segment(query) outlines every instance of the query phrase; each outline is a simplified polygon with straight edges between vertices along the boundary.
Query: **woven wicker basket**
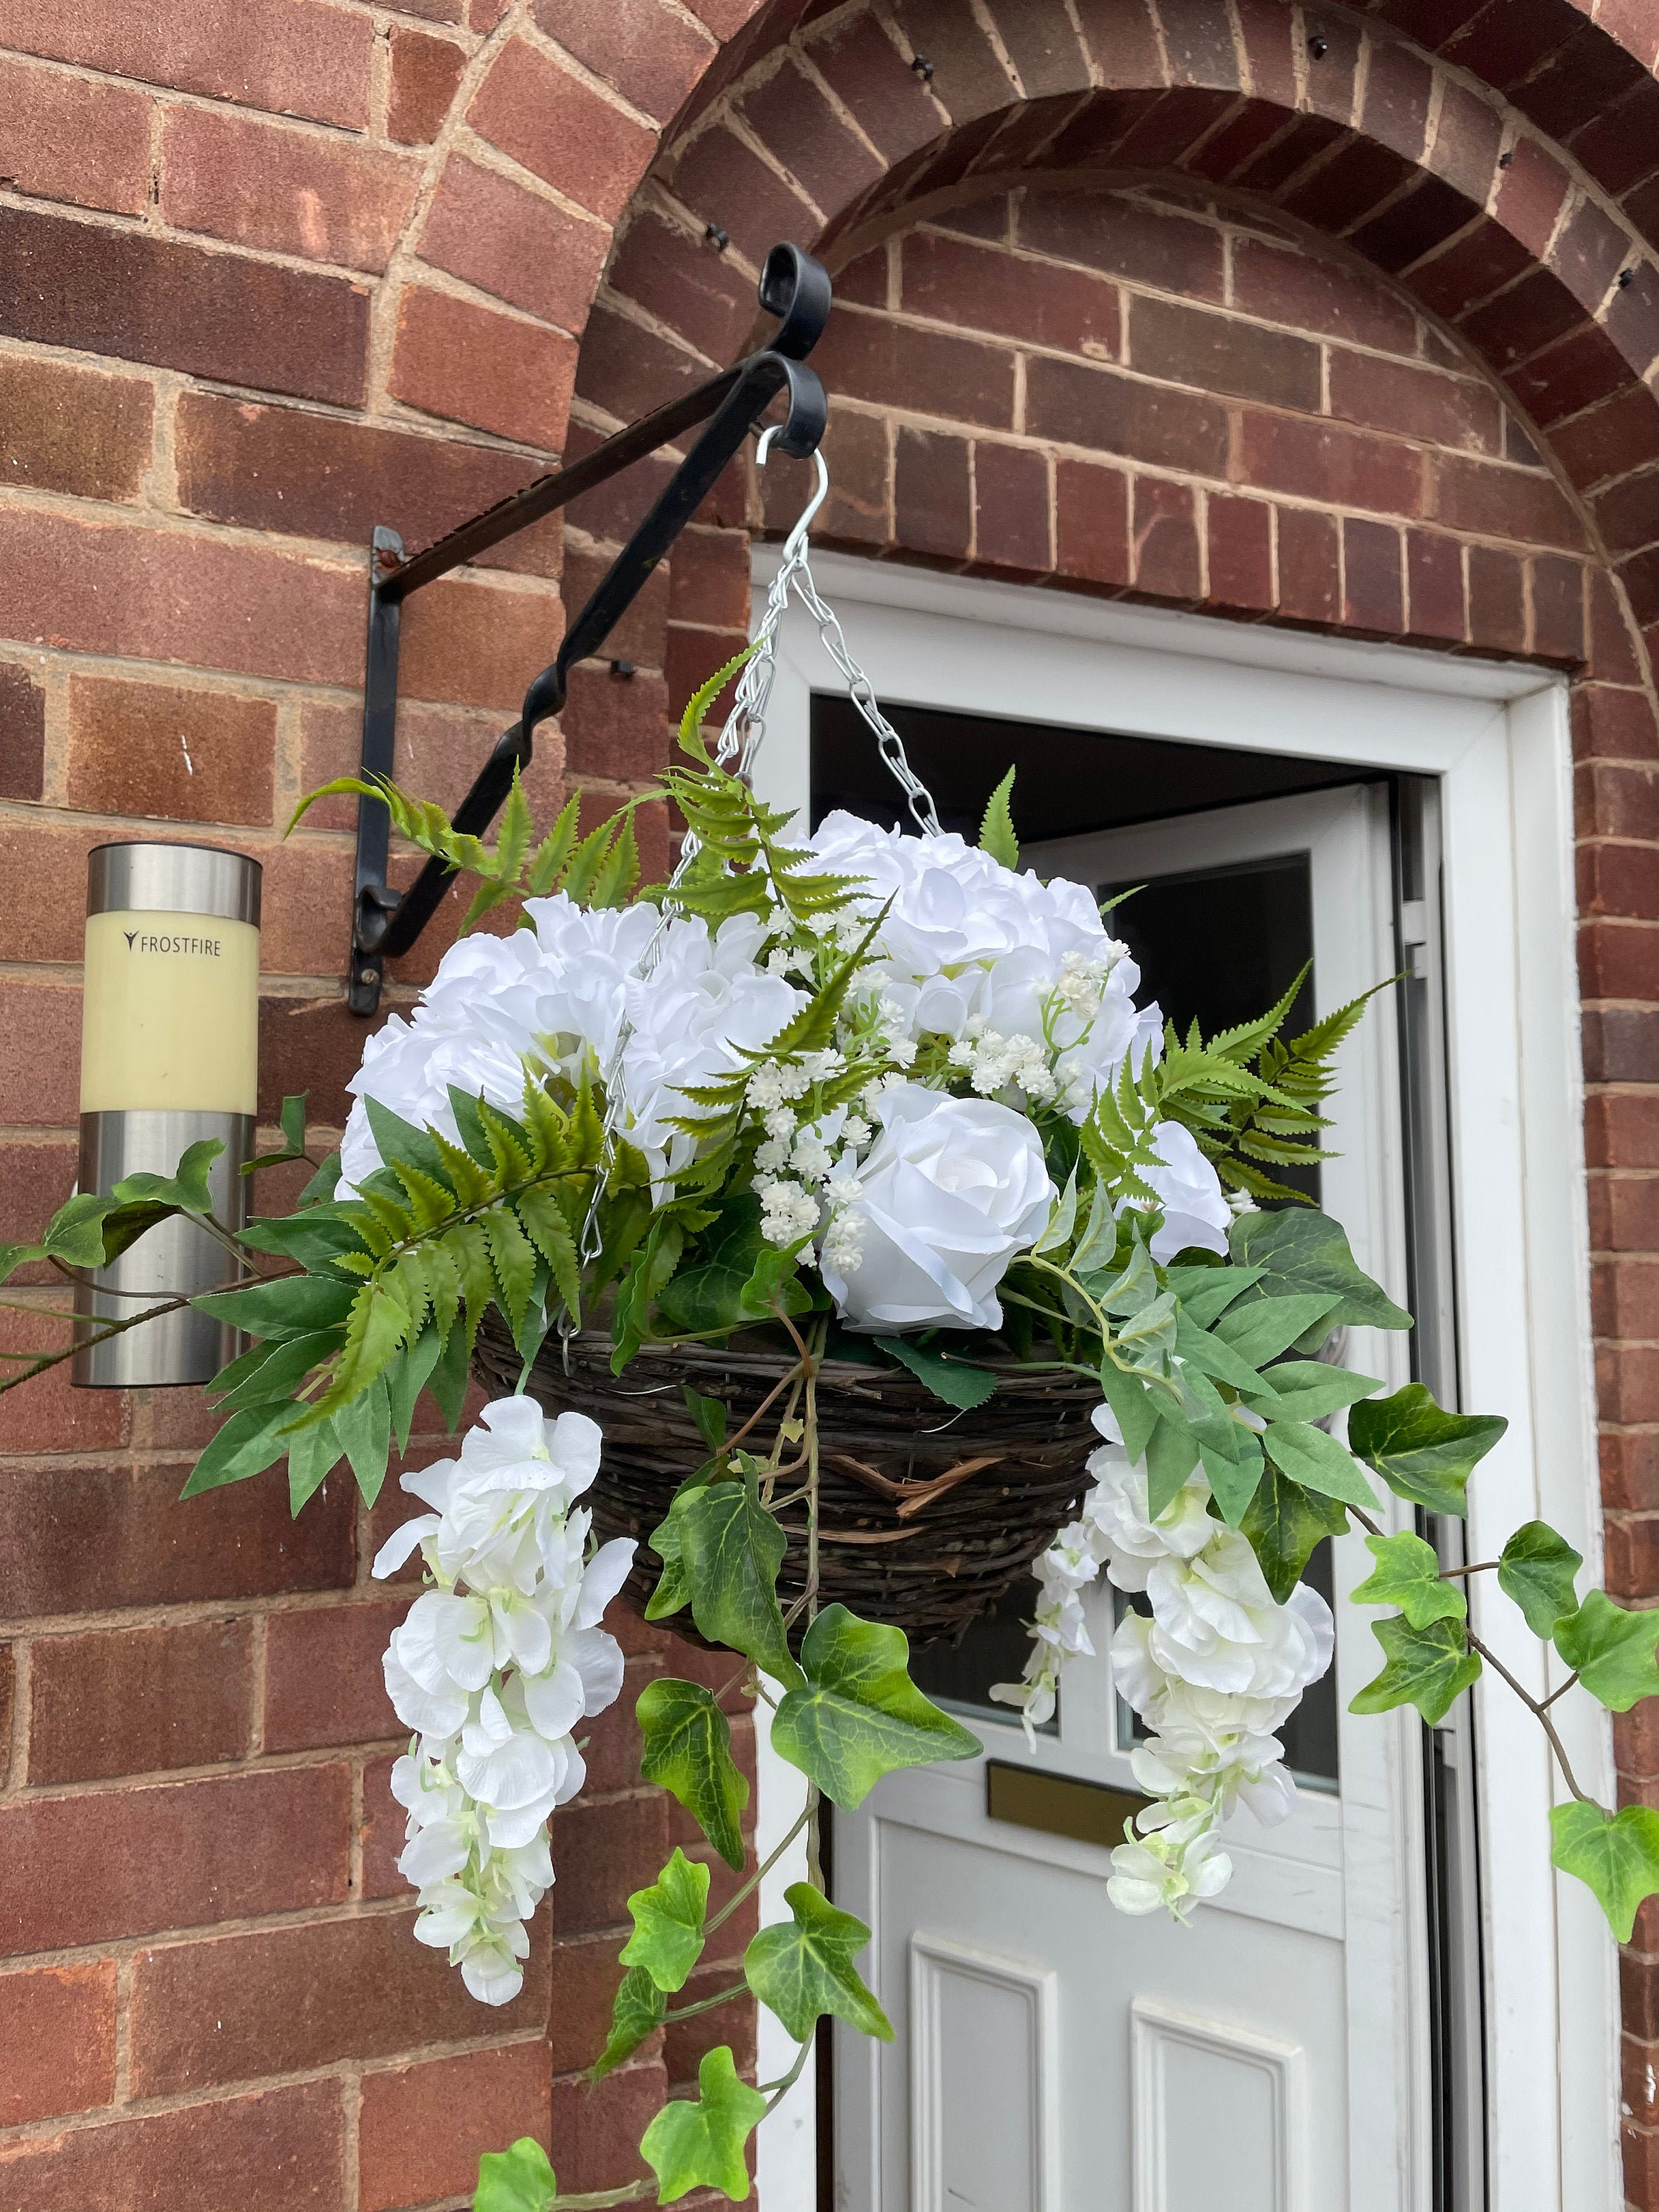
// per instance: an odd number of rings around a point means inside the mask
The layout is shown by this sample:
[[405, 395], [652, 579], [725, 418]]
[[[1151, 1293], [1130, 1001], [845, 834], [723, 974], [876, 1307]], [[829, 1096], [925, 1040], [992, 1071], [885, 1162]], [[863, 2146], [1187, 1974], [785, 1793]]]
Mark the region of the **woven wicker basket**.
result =
[[[916, 1645], [954, 1638], [1016, 1583], [1073, 1511], [1087, 1485], [1085, 1460], [1097, 1439], [1088, 1419], [1100, 1389], [1088, 1376], [1003, 1369], [995, 1395], [980, 1409], [955, 1415], [908, 1373], [831, 1361], [820, 1370], [817, 1395], [820, 1450], [820, 1601], [844, 1601], [862, 1618], [899, 1626]], [[680, 1385], [725, 1401], [732, 1433], [794, 1364], [789, 1352], [690, 1346], [642, 1349], [620, 1378], [611, 1375], [609, 1336], [584, 1333], [565, 1347], [550, 1337], [532, 1368], [531, 1391], [548, 1411], [580, 1410], [605, 1430], [601, 1473], [589, 1499], [599, 1535], [636, 1537], [641, 1553], [625, 1594], [640, 1608], [653, 1589], [660, 1564], [645, 1547], [681, 1480], [708, 1457]], [[522, 1364], [493, 1311], [479, 1334], [476, 1366], [493, 1389], [513, 1389]], [[805, 1512], [798, 1506], [782, 1517], [791, 1540], [778, 1584], [785, 1609], [805, 1586]], [[674, 1617], [676, 1632], [695, 1637], [688, 1612]]]

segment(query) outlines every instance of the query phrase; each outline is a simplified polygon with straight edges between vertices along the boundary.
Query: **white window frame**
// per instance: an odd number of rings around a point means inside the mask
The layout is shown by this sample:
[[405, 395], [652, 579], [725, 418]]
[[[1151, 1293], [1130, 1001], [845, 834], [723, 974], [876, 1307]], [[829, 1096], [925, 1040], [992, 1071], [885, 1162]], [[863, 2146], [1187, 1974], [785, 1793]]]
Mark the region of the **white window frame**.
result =
[[[1441, 789], [1449, 1114], [1463, 1402], [1509, 1417], [1509, 1432], [1473, 1483], [1469, 1543], [1486, 1559], [1522, 1521], [1547, 1518], [1583, 1552], [1598, 1580], [1601, 1550], [1589, 1278], [1567, 695], [1565, 680], [1535, 668], [1254, 627], [829, 554], [813, 559], [821, 592], [841, 613], [850, 647], [884, 702], [1328, 760], [1438, 778]], [[1502, 1683], [1477, 1685], [1491, 2212], [1566, 2212], [1620, 2204], [1617, 1950], [1589, 1891], [1550, 1868], [1548, 1809], [1562, 1795], [1536, 1724]], [[836, 673], [799, 610], [785, 626], [756, 783], [775, 802], [804, 809], [809, 795], [811, 695], [836, 689]], [[813, 2203], [812, 2118], [805, 2080], [761, 2140], [763, 2212], [806, 2212]], [[1478, 1631], [1536, 1696], [1557, 1686], [1562, 1673], [1485, 1577], [1470, 1591]], [[1586, 1698], [1555, 1709], [1583, 1786], [1613, 1802], [1612, 1725]], [[783, 1834], [799, 1780], [763, 1749], [758, 1814], [763, 1837]], [[764, 1917], [785, 1917], [781, 1890], [799, 1871], [785, 1863], [762, 1890]], [[757, 546], [754, 558], [757, 621], [777, 551]], [[770, 2018], [763, 2014], [763, 2075]]]

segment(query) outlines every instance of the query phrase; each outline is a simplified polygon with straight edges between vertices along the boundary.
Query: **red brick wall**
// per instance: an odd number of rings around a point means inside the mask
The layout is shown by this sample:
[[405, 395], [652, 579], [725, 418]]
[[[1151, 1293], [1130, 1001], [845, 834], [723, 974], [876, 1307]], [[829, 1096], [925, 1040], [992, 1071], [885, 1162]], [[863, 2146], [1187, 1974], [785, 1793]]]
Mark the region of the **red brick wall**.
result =
[[[844, 264], [842, 311], [818, 356], [835, 388], [833, 539], [874, 553], [1466, 650], [1531, 653], [1576, 671], [1587, 1065], [1610, 1583], [1659, 1593], [1655, 1196], [1659, 1161], [1659, 821], [1649, 644], [1659, 617], [1659, 0], [1396, 0], [1299, 12], [1279, 0], [260, 0], [146, 9], [131, 0], [12, 0], [0, 66], [0, 1236], [34, 1220], [72, 1174], [82, 855], [89, 843], [174, 824], [267, 861], [264, 1098], [306, 1086], [326, 1125], [362, 1039], [338, 998], [350, 899], [350, 810], [336, 803], [278, 842], [298, 794], [354, 761], [367, 538], [379, 522], [417, 543], [737, 352], [750, 331], [757, 257], [787, 235]], [[409, 2207], [463, 2195], [477, 2148], [546, 2130], [567, 2186], [621, 2179], [646, 2108], [696, 2045], [651, 2051], [591, 2100], [574, 2082], [605, 2011], [621, 1904], [678, 1834], [660, 1796], [629, 1788], [628, 1699], [596, 1734], [590, 1792], [557, 1823], [558, 1881], [525, 1998], [487, 2016], [407, 1936], [377, 1659], [390, 1609], [366, 1572], [374, 1539], [337, 1482], [294, 1525], [269, 1484], [172, 1504], [203, 1417], [180, 1393], [95, 1397], [49, 1384], [0, 1407], [0, 2151], [8, 2205]], [[453, 799], [659, 474], [648, 469], [416, 601], [406, 621], [401, 772]], [[635, 790], [665, 755], [665, 716], [743, 633], [749, 532], [777, 522], [740, 478], [723, 489], [612, 644], [640, 672], [579, 670], [568, 712], [538, 748], [536, 799]], [[1630, 2197], [1659, 2208], [1650, 2062], [1659, 2062], [1659, 1932], [1644, 1929], [1626, 1968]], [[1659, 1799], [1659, 1749], [1621, 1725], [1626, 1788]], [[636, 1631], [635, 1674], [658, 1664], [656, 1636]], [[441, 930], [393, 992], [429, 973]]]

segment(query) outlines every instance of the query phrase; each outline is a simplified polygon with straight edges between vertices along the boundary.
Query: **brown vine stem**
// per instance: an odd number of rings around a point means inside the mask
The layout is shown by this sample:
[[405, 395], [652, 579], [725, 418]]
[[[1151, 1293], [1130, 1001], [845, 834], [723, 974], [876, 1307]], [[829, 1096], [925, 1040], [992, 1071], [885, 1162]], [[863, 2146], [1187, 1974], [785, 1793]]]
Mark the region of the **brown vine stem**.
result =
[[[0, 1381], [0, 1395], [18, 1387], [38, 1374], [75, 1356], [79, 1350], [94, 1346], [153, 1319], [162, 1317], [191, 1304], [194, 1298], [254, 1286], [246, 1274], [204, 1291], [173, 1295], [157, 1304], [103, 1327], [100, 1331], [51, 1352], [39, 1355], [22, 1372]], [[280, 1280], [304, 1270], [285, 1269], [257, 1279], [258, 1282]]]
[[641, 2200], [655, 2192], [659, 2185], [654, 2177], [609, 2191], [572, 2194], [558, 2193], [550, 2201], [549, 2212], [603, 2212], [603, 2209]]
[[1504, 1680], [1540, 1722], [1559, 1764], [1565, 1781], [1574, 1798], [1583, 1803], [1597, 1802], [1579, 1787], [1559, 1737], [1543, 1705], [1533, 1697], [1496, 1656], [1471, 1630], [1468, 1633], [1468, 1646]]

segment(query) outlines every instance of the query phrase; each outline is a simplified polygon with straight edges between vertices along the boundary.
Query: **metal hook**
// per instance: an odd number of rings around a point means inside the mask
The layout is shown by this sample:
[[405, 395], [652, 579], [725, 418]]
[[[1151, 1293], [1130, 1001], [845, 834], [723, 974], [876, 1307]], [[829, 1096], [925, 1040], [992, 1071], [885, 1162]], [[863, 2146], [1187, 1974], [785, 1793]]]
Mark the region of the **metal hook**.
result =
[[[829, 471], [821, 449], [815, 447], [812, 454], [817, 473], [817, 488], [785, 541], [782, 558], [788, 562], [800, 551], [812, 522], [826, 499], [830, 485]], [[764, 467], [772, 441], [780, 434], [781, 425], [769, 425], [760, 435], [757, 455], [757, 466]]]

